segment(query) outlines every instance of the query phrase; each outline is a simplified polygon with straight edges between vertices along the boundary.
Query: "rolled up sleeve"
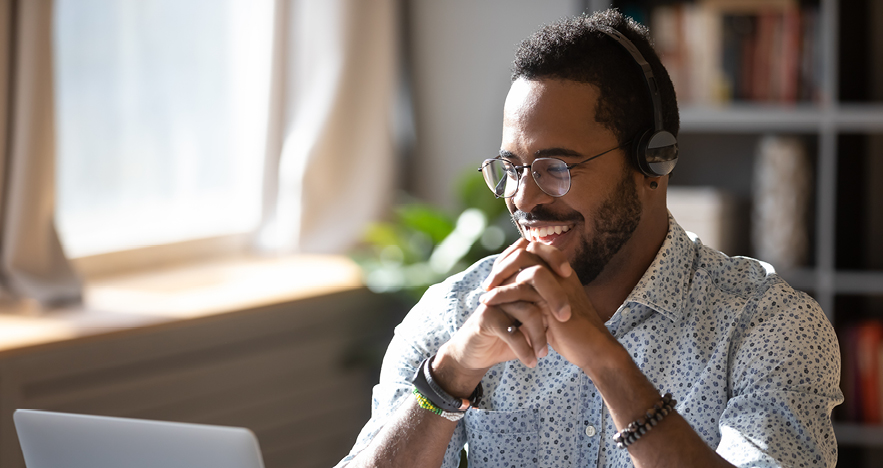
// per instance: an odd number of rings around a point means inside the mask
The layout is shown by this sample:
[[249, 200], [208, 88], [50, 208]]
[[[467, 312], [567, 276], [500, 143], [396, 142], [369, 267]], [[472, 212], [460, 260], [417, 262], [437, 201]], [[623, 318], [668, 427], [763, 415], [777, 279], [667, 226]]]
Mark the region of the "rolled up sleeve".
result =
[[[398, 408], [410, 397], [413, 388], [411, 380], [419, 364], [426, 358], [436, 353], [441, 346], [450, 339], [452, 332], [446, 320], [453, 299], [445, 293], [448, 289], [443, 283], [431, 287], [407, 316], [401, 324], [396, 327], [394, 336], [384, 357], [379, 383], [372, 390], [372, 416], [360, 433], [352, 450], [335, 468], [341, 468], [351, 461], [358, 453], [365, 449], [389, 421]], [[465, 442], [465, 432], [461, 421], [455, 432], [444, 458], [443, 468], [455, 468], [459, 465], [460, 450]]]

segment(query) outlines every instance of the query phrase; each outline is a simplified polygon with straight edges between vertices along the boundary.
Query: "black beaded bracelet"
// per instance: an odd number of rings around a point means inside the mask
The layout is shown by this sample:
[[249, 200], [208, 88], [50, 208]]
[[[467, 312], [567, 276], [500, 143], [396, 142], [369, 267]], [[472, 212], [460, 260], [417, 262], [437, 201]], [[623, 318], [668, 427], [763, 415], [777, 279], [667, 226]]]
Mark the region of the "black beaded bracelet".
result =
[[645, 417], [632, 422], [624, 429], [615, 435], [613, 439], [616, 443], [618, 448], [623, 449], [630, 445], [639, 439], [647, 432], [654, 427], [666, 416], [673, 411], [677, 402], [670, 393], [666, 393], [653, 407], [646, 412]]

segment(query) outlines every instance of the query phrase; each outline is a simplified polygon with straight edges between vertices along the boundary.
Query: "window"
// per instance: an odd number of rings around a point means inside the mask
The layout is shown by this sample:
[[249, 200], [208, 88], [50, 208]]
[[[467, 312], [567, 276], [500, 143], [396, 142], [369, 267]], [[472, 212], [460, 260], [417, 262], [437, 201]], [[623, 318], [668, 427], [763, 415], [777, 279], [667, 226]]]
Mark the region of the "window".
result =
[[56, 0], [54, 41], [57, 137], [57, 225], [68, 255], [75, 257], [254, 230], [260, 220], [261, 189], [268, 110], [273, 22], [273, 0]]

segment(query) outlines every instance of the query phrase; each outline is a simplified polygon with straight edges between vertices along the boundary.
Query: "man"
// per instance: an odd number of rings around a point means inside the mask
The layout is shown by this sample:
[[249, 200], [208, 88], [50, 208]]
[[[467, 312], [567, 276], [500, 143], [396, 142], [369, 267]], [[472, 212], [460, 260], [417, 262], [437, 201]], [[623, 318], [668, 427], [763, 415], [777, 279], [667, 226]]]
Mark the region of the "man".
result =
[[676, 156], [677, 110], [672, 84], [648, 41], [646, 29], [613, 9], [547, 26], [523, 43], [516, 55], [512, 85], [505, 104], [501, 155], [481, 166], [492, 192], [504, 199], [524, 238], [502, 252], [431, 288], [395, 332], [374, 394], [373, 415], [350, 454], [339, 466], [455, 467], [465, 443], [470, 467], [697, 466], [835, 466], [837, 450], [830, 419], [832, 407], [840, 403], [838, 346], [832, 327], [813, 299], [796, 291], [757, 260], [728, 257], [688, 237], [665, 208], [668, 176]]

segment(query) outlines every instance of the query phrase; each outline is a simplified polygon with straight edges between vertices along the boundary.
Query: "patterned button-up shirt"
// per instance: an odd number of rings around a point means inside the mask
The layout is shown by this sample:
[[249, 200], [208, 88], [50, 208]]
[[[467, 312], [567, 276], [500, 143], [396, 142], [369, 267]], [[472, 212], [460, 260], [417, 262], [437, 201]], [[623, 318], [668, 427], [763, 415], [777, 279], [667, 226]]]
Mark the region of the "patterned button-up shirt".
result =
[[[671, 392], [678, 403], [676, 409], [708, 445], [734, 465], [748, 467], [834, 467], [838, 455], [831, 421], [831, 410], [844, 399], [839, 388], [840, 360], [838, 344], [832, 326], [813, 298], [790, 287], [764, 263], [744, 257], [728, 257], [706, 246], [670, 219], [669, 233], [655, 259], [626, 300], [606, 324], [646, 376], [662, 392]], [[470, 467], [632, 467], [627, 450], [617, 449], [611, 438], [617, 430], [592, 380], [552, 349], [532, 370], [515, 360], [493, 366], [482, 380], [486, 395], [477, 410], [469, 410], [456, 428], [444, 458], [443, 468], [457, 467], [461, 449], [466, 445]], [[410, 380], [420, 362], [448, 341], [477, 307], [481, 281], [489, 275], [495, 257], [489, 257], [430, 289], [397, 328], [384, 361], [379, 384], [374, 388], [372, 418], [363, 429], [353, 449], [339, 467], [365, 448], [400, 404], [412, 396]]]

